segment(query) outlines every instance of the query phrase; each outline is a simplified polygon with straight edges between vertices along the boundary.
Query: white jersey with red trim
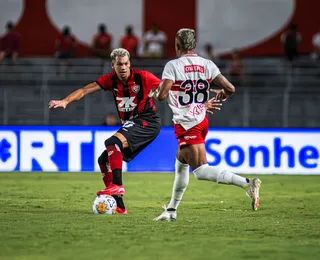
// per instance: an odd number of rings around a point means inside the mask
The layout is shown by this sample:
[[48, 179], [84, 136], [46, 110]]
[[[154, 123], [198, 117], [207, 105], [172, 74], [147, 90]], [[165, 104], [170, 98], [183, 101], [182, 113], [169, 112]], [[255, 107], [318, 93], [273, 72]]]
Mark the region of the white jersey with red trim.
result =
[[173, 81], [173, 85], [167, 98], [167, 102], [173, 112], [173, 123], [182, 125], [185, 130], [187, 130], [200, 123], [206, 117], [206, 109], [205, 104], [209, 98], [209, 93], [210, 83], [220, 72], [217, 66], [210, 60], [201, 57], [195, 54], [188, 54], [176, 59], [169, 61], [165, 66], [162, 76], [162, 80], [168, 79]]

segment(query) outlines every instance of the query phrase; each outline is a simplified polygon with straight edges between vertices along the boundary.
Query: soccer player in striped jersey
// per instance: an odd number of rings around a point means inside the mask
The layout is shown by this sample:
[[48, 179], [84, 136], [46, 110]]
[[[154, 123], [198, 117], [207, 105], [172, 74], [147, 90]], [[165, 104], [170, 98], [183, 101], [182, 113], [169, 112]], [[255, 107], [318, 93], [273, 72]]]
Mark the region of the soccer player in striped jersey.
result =
[[251, 199], [251, 205], [253, 210], [257, 210], [259, 206], [259, 190], [261, 182], [258, 178], [248, 179], [224, 169], [217, 167], [209, 166], [207, 162], [205, 146], [205, 140], [208, 130], [208, 121], [206, 111], [209, 98], [210, 83], [212, 82], [221, 87], [221, 90], [212, 90], [216, 95], [216, 100], [225, 100], [235, 92], [235, 88], [220, 72], [216, 65], [210, 60], [198, 56], [195, 52], [196, 44], [194, 29], [181, 29], [176, 33], [175, 47], [178, 58], [170, 61], [166, 64], [162, 76], [162, 81], [158, 89], [152, 90], [153, 91], [149, 94], [159, 100], [166, 100], [173, 113], [174, 128], [176, 137], [178, 141], [178, 148], [175, 166], [175, 178], [172, 192], [172, 196], [168, 206], [163, 213], [154, 219], [155, 221], [164, 220], [175, 220], [177, 215], [176, 211], [189, 181], [189, 168], [191, 167], [196, 178], [200, 180], [204, 180], [211, 181], [223, 184], [231, 184], [244, 188], [247, 194]]
[[73, 92], [65, 98], [61, 100], [53, 100], [49, 102], [49, 108], [56, 108], [60, 107], [65, 108], [72, 102], [76, 101], [91, 93], [101, 90], [101, 89], [111, 91], [113, 95], [118, 113], [122, 123], [122, 127], [111, 137], [105, 141], [105, 148], [98, 160], [101, 171], [105, 189], [98, 191], [97, 194], [106, 194], [113, 195], [117, 201], [117, 213], [126, 215], [127, 211], [123, 202], [122, 197], [125, 193], [122, 181], [122, 164], [123, 160], [129, 162], [136, 156], [156, 138], [159, 133], [161, 126], [161, 121], [155, 106], [154, 100], [148, 96], [151, 90], [159, 86], [160, 80], [154, 75], [147, 71], [134, 69], [130, 67], [130, 53], [125, 49], [120, 48], [112, 50], [111, 56], [113, 71], [100, 77], [97, 81], [91, 83]]

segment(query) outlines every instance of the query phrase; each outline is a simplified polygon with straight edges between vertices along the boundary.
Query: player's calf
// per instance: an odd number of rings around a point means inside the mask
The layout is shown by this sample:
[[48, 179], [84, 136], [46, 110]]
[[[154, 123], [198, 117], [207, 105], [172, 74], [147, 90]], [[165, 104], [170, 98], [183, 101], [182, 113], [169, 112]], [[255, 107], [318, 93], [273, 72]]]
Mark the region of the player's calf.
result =
[[112, 176], [113, 180], [112, 183], [117, 185], [122, 186], [122, 167], [123, 159], [121, 149], [122, 151], [122, 142], [117, 137], [113, 136], [111, 137], [105, 141], [105, 145], [107, 153], [108, 159], [109, 164], [112, 171], [113, 177]]
[[108, 155], [106, 150], [104, 150], [100, 156], [99, 155], [98, 162], [99, 166], [101, 171], [102, 179], [105, 185], [105, 187], [108, 187], [112, 182], [113, 178], [113, 174], [110, 167], [108, 160]]

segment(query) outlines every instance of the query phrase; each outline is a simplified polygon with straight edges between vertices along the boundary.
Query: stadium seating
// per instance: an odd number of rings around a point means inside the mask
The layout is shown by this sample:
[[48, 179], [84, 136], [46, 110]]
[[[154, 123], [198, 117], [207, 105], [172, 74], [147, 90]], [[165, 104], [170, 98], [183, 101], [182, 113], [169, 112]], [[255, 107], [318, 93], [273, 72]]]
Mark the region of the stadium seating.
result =
[[[114, 102], [110, 93], [97, 92], [73, 104], [66, 110], [47, 110], [49, 100], [63, 98], [72, 91], [84, 85], [97, 79], [100, 75], [111, 71], [110, 61], [102, 61], [98, 59], [73, 59], [68, 73], [56, 74], [58, 62], [52, 58], [29, 58], [20, 60], [16, 67], [9, 64], [0, 65], [0, 122], [4, 125], [101, 125], [106, 114], [115, 112]], [[302, 59], [293, 70], [287, 69], [282, 59], [278, 58], [249, 58], [244, 60], [245, 72], [245, 82], [244, 87], [238, 87], [237, 92], [223, 107], [223, 111], [210, 117], [210, 125], [217, 127], [320, 127], [320, 117], [318, 113], [320, 108], [319, 69], [307, 59]], [[142, 60], [132, 60], [133, 67], [137, 69], [145, 69], [160, 77], [166, 60]], [[172, 125], [171, 112], [165, 103], [157, 103], [158, 107], [163, 119], [164, 125]], [[225, 74], [226, 61], [222, 60], [218, 65]]]

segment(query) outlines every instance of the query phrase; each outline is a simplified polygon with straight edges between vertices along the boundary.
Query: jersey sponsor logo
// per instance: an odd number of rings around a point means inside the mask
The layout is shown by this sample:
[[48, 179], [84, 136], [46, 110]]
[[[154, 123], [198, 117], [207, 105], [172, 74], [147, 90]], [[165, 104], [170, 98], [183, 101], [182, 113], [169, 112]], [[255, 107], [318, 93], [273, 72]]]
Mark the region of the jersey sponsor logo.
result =
[[184, 73], [198, 72], [203, 73], [204, 73], [204, 66], [198, 65], [188, 65], [184, 66]]
[[140, 86], [136, 84], [135, 83], [132, 87], [132, 91], [135, 93], [138, 93], [140, 90]]
[[133, 110], [138, 105], [134, 103], [134, 101], [135, 97], [116, 97], [117, 101], [121, 101], [118, 104], [118, 110], [122, 112], [129, 112]]
[[186, 140], [190, 140], [195, 139], [198, 137], [196, 136], [184, 136], [185, 141]]

